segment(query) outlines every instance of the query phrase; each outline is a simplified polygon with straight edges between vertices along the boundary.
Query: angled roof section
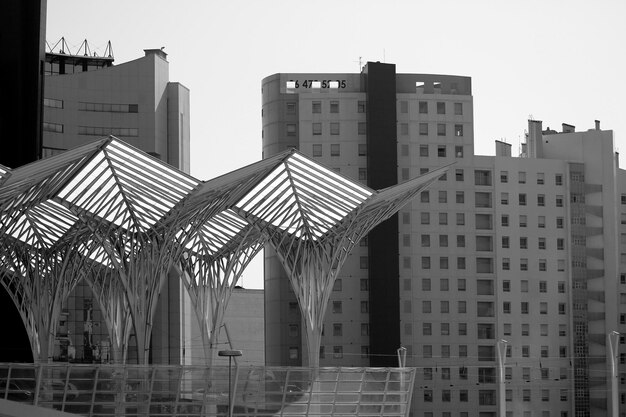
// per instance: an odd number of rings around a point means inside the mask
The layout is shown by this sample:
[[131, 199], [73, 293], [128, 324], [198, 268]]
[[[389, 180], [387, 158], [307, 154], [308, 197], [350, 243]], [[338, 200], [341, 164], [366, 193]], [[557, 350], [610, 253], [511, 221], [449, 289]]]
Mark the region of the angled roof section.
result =
[[81, 210], [132, 232], [145, 232], [168, 214], [171, 210], [175, 206], [200, 184], [199, 181], [117, 139], [108, 142], [97, 155], [59, 191], [58, 197]]
[[266, 223], [307, 240], [317, 240], [329, 231], [347, 215], [358, 207], [373, 195], [374, 191], [342, 176], [294, 151], [278, 165], [271, 172], [237, 203], [236, 207], [250, 217]]

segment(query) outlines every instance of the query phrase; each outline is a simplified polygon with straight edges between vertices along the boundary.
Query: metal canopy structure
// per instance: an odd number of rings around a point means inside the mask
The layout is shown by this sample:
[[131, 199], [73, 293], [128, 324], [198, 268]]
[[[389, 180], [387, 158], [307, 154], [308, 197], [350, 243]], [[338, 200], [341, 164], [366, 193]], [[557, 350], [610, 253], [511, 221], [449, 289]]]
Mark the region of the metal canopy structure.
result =
[[318, 368], [323, 319], [336, 276], [353, 247], [374, 227], [394, 214], [417, 194], [447, 171], [447, 167], [441, 168], [416, 179], [378, 192], [370, 189], [340, 175], [295, 152], [279, 165], [249, 193], [235, 205], [241, 216], [264, 231], [286, 270], [300, 307], [304, 319], [306, 330], [309, 366]]
[[375, 226], [392, 215], [420, 191], [445, 172], [446, 167], [408, 182], [380, 191], [375, 191], [335, 173], [292, 149], [206, 182], [195, 179], [113, 137], [109, 137], [53, 157], [12, 170], [0, 166], [0, 281], [10, 293], [24, 320], [36, 360], [47, 361], [61, 305], [79, 279], [86, 279], [105, 317], [112, 344], [114, 361], [121, 363], [126, 360], [129, 338], [133, 330], [137, 339], [139, 363], [147, 363], [153, 319], [160, 292], [169, 273], [178, 273], [190, 296], [201, 327], [206, 361], [210, 365], [216, 338], [231, 293], [246, 266], [268, 241], [274, 247], [288, 273], [306, 322], [310, 365], [317, 367], [322, 321], [335, 277], [353, 246]]

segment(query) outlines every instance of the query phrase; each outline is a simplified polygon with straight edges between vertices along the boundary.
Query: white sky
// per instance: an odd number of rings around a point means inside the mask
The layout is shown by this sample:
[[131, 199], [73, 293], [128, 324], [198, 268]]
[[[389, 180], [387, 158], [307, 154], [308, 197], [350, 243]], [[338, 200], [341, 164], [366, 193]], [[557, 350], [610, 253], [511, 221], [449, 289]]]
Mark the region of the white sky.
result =
[[[191, 173], [199, 179], [208, 179], [261, 159], [261, 79], [278, 72], [359, 72], [358, 59], [395, 63], [398, 73], [426, 73], [471, 76], [473, 85], [475, 153], [493, 156], [495, 138], [511, 143], [515, 153], [530, 115], [544, 122], [543, 126], [559, 130], [563, 121], [583, 131], [593, 127], [596, 118], [604, 129], [613, 129], [618, 152], [623, 147], [620, 165], [626, 167], [626, 120], [623, 103], [626, 97], [626, 0], [463, 1], [439, 0], [374, 1], [368, 0], [273, 1], [161, 0], [48, 0], [47, 39], [51, 45], [63, 36], [74, 51], [86, 37], [92, 48], [102, 52], [110, 39], [117, 64], [143, 56], [143, 49], [164, 47], [170, 63], [170, 81], [179, 81], [191, 90]], [[262, 261], [258, 258], [243, 277], [245, 288], [262, 288]]]

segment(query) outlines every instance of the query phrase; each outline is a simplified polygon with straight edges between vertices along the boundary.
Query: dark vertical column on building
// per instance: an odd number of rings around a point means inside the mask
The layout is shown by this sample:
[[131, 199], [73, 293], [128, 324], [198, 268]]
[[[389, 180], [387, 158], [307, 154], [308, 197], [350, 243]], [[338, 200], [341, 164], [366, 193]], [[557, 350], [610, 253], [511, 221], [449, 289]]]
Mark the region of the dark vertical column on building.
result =
[[[369, 259], [370, 305], [370, 366], [397, 366], [395, 353], [400, 344], [398, 233], [398, 217], [396, 215], [377, 226], [368, 236]], [[367, 137], [368, 185], [375, 190], [391, 186], [397, 183], [396, 92], [396, 82], [395, 65], [368, 62], [363, 74], [367, 98]]]
[[[43, 68], [45, 57], [46, 0], [1, 0], [0, 5], [0, 15], [2, 19], [0, 26], [0, 77], [3, 82], [0, 109], [0, 164], [13, 168], [21, 166], [39, 159], [41, 150], [43, 99]], [[4, 323], [3, 333], [7, 336], [0, 347], [0, 362], [33, 362], [27, 334], [20, 316], [8, 293], [1, 287], [0, 292], [0, 314]]]
[[0, 14], [2, 21], [0, 28], [0, 77], [3, 81], [0, 115], [0, 164], [13, 168], [21, 166], [39, 159], [41, 152], [43, 97], [43, 73], [45, 58], [46, 0], [1, 0], [0, 5]]

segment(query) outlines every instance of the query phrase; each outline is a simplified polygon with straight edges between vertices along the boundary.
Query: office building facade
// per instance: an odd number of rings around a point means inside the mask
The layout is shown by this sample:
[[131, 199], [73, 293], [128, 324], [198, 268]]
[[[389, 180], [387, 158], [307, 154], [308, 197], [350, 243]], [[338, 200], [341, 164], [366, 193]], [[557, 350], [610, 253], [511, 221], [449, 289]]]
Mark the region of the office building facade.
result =
[[[613, 407], [624, 407], [626, 372], [621, 364], [614, 379], [609, 334], [626, 325], [626, 247], [626, 188], [624, 173], [618, 166], [612, 132], [595, 127], [581, 133], [565, 123], [561, 132], [543, 128], [540, 121], [530, 121], [522, 154], [513, 158], [510, 144], [496, 142], [496, 156], [474, 155], [472, 88], [470, 77], [420, 74], [397, 74], [393, 64], [368, 63], [360, 74], [276, 74], [263, 79], [262, 128], [264, 158], [292, 146], [343, 174], [379, 189], [407, 180], [444, 165], [453, 164], [446, 176], [356, 246], [337, 278], [326, 317], [320, 363], [324, 365], [365, 366], [397, 366], [396, 348], [407, 348], [407, 365], [418, 367], [412, 414], [417, 417], [485, 417], [498, 415], [556, 417], [611, 415]], [[274, 252], [265, 249], [266, 355], [267, 365], [298, 365], [306, 362], [298, 305]], [[612, 380], [618, 381], [617, 395], [613, 389]], [[619, 338], [617, 349], [623, 348], [624, 338]], [[616, 362], [626, 361], [620, 352]], [[500, 363], [504, 377], [499, 379]]]
[[[65, 49], [47, 53], [44, 68], [45, 77], [42, 154], [44, 158], [109, 135], [115, 136], [187, 173], [190, 168], [190, 126], [189, 90], [181, 84], [169, 81], [169, 65], [166, 54], [160, 49], [148, 49], [143, 57], [113, 66], [113, 57], [107, 54], [101, 57], [86, 53], [73, 55]], [[111, 359], [108, 344], [106, 326], [102, 319], [100, 310], [87, 284], [80, 283], [67, 301], [60, 324], [54, 359], [105, 362]], [[155, 363], [177, 364], [185, 362], [185, 339], [191, 339], [192, 335], [185, 335], [184, 323], [195, 318], [178, 277], [171, 277], [161, 293], [152, 340], [151, 360]], [[131, 348], [128, 362], [133, 364], [134, 356]]]

